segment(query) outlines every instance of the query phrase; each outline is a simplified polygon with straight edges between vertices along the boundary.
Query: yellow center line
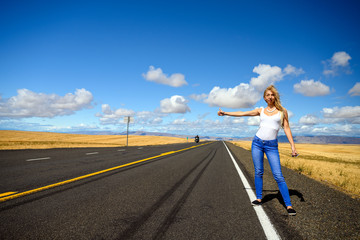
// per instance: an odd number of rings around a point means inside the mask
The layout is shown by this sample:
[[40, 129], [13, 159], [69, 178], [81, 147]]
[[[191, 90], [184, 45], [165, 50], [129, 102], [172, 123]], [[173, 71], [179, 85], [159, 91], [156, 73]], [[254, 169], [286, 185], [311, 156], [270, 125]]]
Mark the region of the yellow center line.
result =
[[0, 194], [0, 198], [3, 197], [17, 193], [18, 192], [8, 192]]
[[[4, 202], [13, 199], [28, 195], [45, 190], [60, 186], [77, 181], [84, 179], [101, 174], [115, 170], [125, 167], [129, 166], [143, 162], [149, 161], [149, 160], [161, 157], [165, 155], [169, 155], [175, 153], [191, 149], [197, 147], [199, 147], [210, 143], [212, 142], [207, 142], [209, 143], [206, 143], [175, 151], [172, 151], [164, 153], [151, 157], [140, 160], [125, 164], [110, 168], [92, 173], [88, 174], [78, 177], [67, 180], [52, 184], [42, 187], [34, 189], [19, 193], [15, 192], [8, 192], [9, 194], [5, 193], [1, 194], [0, 197], [0, 202]], [[18, 194], [13, 194], [16, 193]]]

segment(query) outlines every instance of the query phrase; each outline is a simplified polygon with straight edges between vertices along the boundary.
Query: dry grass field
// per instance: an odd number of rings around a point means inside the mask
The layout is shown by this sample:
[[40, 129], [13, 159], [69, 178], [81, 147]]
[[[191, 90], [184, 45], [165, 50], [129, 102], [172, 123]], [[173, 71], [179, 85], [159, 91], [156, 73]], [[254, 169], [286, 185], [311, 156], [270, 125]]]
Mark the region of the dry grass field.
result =
[[[291, 151], [290, 144], [286, 143], [279, 143], [279, 149], [280, 157], [282, 165], [315, 179], [326, 183], [342, 191], [347, 193], [356, 198], [360, 198], [360, 145], [322, 144], [296, 144], [296, 149], [300, 155], [296, 158], [291, 157]], [[238, 141], [233, 144], [249, 150], [251, 149], [251, 141]]]
[[[0, 150], [13, 149], [36, 149], [59, 148], [97, 147], [109, 147], [126, 146], [126, 135], [92, 135], [70, 134], [59, 133], [39, 132], [16, 131], [2, 130], [0, 132]], [[129, 135], [129, 146], [135, 146], [156, 145], [176, 143], [182, 143], [188, 141], [185, 139], [172, 137], [150, 136], [133, 136]]]

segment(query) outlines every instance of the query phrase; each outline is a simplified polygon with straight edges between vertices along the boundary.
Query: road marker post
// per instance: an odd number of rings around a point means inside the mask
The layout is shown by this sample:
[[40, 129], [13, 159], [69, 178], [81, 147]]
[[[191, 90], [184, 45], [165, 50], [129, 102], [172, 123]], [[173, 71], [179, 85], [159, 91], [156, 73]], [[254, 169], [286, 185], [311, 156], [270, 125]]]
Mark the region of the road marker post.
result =
[[128, 135], [129, 127], [129, 123], [133, 123], [134, 122], [134, 118], [130, 116], [126, 116], [125, 118], [124, 116], [124, 122], [127, 123], [127, 139], [126, 146], [128, 146]]

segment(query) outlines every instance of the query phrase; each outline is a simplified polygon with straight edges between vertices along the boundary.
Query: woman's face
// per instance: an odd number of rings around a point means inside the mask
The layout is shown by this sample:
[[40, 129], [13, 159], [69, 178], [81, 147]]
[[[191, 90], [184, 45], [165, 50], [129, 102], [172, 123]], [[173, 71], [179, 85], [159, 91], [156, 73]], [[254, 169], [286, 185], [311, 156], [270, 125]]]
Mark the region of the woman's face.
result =
[[268, 90], [265, 92], [264, 100], [269, 104], [274, 104], [275, 100], [275, 95], [272, 91]]

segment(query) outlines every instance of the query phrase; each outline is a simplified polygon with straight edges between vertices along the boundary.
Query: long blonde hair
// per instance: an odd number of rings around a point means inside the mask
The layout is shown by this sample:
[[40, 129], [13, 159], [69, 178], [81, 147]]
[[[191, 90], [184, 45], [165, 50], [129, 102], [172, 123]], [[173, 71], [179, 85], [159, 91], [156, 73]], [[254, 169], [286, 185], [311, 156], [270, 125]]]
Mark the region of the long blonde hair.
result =
[[281, 125], [283, 128], [284, 124], [284, 119], [286, 116], [284, 115], [284, 111], [285, 109], [281, 104], [279, 92], [277, 90], [274, 85], [269, 85], [265, 90], [263, 96], [265, 99], [265, 95], [267, 91], [270, 91], [274, 93], [275, 99], [274, 104], [276, 108], [280, 111], [281, 117]]

